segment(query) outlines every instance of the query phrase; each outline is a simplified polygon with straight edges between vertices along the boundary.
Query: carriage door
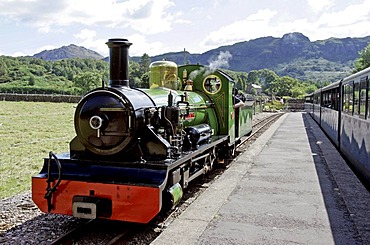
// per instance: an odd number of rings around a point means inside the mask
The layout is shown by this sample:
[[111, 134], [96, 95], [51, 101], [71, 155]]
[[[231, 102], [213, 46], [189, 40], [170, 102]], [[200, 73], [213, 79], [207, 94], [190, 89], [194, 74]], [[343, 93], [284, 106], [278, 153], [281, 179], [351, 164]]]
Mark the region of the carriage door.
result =
[[239, 138], [239, 130], [240, 122], [239, 117], [240, 111], [240, 107], [236, 108], [234, 108], [235, 122], [234, 121], [235, 125], [235, 137], [236, 139]]
[[239, 138], [240, 130], [240, 110], [241, 107], [237, 104], [241, 102], [241, 101], [238, 97], [238, 90], [234, 87], [233, 86], [232, 95], [232, 100], [233, 104], [234, 116], [235, 135], [235, 139]]

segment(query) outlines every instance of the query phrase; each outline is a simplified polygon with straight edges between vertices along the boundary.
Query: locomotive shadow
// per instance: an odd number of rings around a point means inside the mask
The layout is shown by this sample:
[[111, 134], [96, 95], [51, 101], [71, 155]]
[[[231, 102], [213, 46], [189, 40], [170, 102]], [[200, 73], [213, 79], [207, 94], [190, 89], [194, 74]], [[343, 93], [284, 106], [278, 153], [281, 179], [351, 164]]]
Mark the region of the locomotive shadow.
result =
[[[328, 217], [329, 220], [333, 238], [336, 244], [340, 244], [349, 239], [354, 239], [360, 243], [361, 243], [360, 237], [356, 228], [355, 222], [352, 218], [353, 213], [350, 213], [347, 207], [349, 201], [342, 194], [340, 186], [344, 185], [348, 185], [348, 183], [342, 183], [345, 181], [336, 175], [343, 174], [343, 171], [332, 171], [334, 166], [329, 166], [326, 160], [325, 160], [323, 151], [327, 150], [323, 148], [331, 145], [332, 149], [336, 149], [335, 148], [315, 121], [306, 113], [302, 113], [303, 120], [310, 146], [315, 167]], [[337, 162], [335, 168], [340, 168], [340, 164]], [[329, 156], [332, 157], [335, 153], [334, 153]]]
[[[103, 239], [109, 239], [109, 236], [122, 232], [122, 230], [132, 228], [141, 228], [140, 224], [131, 223], [122, 221], [108, 220], [94, 220], [96, 223], [87, 224], [88, 220], [76, 218], [62, 214], [41, 214], [19, 225], [17, 225], [0, 234], [0, 244], [49, 244], [54, 240], [78, 227], [82, 227], [81, 232], [76, 235], [75, 239], [83, 241], [86, 240], [90, 244], [94, 244], [96, 240]], [[61, 243], [65, 245], [70, 243]], [[97, 236], [97, 239], [93, 238]]]
[[[80, 225], [82, 221], [75, 218], [63, 215], [53, 214], [40, 214], [28, 220], [21, 224], [12, 227], [0, 234], [0, 243], [3, 244], [27, 244], [28, 242], [32, 242], [40, 244], [49, 244], [51, 239], [62, 231], [72, 229]], [[29, 240], [32, 239], [32, 241]]]

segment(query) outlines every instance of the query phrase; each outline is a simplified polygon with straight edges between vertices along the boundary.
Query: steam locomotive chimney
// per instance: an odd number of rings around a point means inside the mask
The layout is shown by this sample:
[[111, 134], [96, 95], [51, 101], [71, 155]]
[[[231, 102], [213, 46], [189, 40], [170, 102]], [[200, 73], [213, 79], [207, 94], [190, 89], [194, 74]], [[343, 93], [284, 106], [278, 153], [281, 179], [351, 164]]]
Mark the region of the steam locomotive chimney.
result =
[[110, 66], [109, 83], [111, 87], [124, 86], [129, 87], [129, 70], [128, 51], [129, 47], [133, 44], [126, 39], [109, 39], [107, 43], [110, 50]]

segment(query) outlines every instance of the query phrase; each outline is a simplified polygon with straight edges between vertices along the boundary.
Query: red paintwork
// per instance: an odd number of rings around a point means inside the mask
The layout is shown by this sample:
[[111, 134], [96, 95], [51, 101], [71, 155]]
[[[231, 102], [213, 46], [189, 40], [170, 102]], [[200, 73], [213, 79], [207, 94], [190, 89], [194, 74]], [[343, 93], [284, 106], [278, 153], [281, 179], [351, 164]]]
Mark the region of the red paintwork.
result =
[[[161, 208], [161, 191], [159, 188], [142, 186], [137, 186], [114, 184], [95, 183], [66, 180], [62, 180], [56, 191], [53, 194], [52, 202], [54, 209], [50, 212], [61, 214], [72, 215], [72, 200], [74, 196], [89, 196], [90, 191], [93, 190], [95, 197], [100, 197], [112, 200], [112, 216], [107, 219], [141, 223], [147, 223], [158, 214]], [[32, 177], [32, 199], [42, 212], [48, 212], [47, 201], [44, 197], [47, 186], [46, 178]]]

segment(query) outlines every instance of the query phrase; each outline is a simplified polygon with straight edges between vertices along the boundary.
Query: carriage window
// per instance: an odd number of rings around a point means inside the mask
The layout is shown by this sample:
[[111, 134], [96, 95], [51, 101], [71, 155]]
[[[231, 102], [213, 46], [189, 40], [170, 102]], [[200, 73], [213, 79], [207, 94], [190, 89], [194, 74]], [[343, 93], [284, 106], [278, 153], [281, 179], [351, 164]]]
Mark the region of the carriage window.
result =
[[329, 107], [329, 96], [328, 92], [324, 92], [322, 96], [323, 97], [322, 100], [322, 104], [320, 104], [324, 107]]
[[349, 85], [347, 84], [342, 87], [343, 91], [342, 89], [343, 99], [342, 103], [343, 109], [342, 107], [343, 112], [348, 113], [349, 109], [349, 100], [347, 90], [348, 92], [348, 87]]
[[353, 83], [349, 83], [351, 84], [345, 84], [343, 87], [343, 95], [344, 93], [343, 100], [343, 110], [345, 113], [352, 114], [353, 108], [353, 88], [352, 90]]
[[319, 93], [315, 93], [317, 94], [314, 94], [314, 104], [319, 104], [320, 103], [319, 98]]
[[353, 95], [354, 96], [353, 103], [353, 115], [359, 115], [359, 103], [360, 95], [359, 97], [360, 88], [360, 84], [359, 82], [355, 82], [354, 84]]
[[305, 98], [305, 102], [307, 103], [311, 103], [312, 105], [313, 101], [313, 96], [311, 95], [306, 97]]
[[330, 108], [334, 110], [338, 110], [339, 108], [339, 88], [335, 88], [324, 92], [323, 95], [323, 99], [322, 106], [325, 107]]
[[360, 110], [360, 116], [363, 118], [365, 118], [366, 110], [366, 78], [362, 78], [360, 81], [359, 95], [360, 105], [359, 112]]
[[340, 105], [341, 101], [340, 102], [341, 97], [340, 99], [341, 94], [340, 89], [342, 88], [338, 87], [337, 90], [337, 95], [336, 93], [337, 99], [336, 97], [337, 104], [337, 108], [338, 112], [340, 109], [341, 103]]
[[332, 90], [332, 97], [331, 95], [332, 101], [332, 108], [335, 110], [339, 110], [339, 96], [338, 89], [340, 88], [336, 88]]
[[321, 96], [322, 100], [321, 98], [321, 103], [320, 104], [321, 106], [325, 106], [326, 97], [326, 93], [323, 92]]

